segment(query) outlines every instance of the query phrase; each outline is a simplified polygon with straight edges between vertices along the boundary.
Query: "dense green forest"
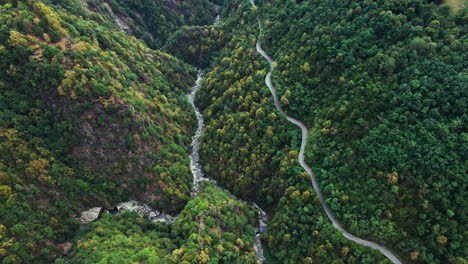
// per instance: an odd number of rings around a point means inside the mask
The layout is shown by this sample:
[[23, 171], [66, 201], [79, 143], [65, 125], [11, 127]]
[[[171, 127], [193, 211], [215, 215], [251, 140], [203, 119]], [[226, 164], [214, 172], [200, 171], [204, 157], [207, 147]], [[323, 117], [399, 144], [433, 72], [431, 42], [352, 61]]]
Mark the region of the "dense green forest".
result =
[[102, 219], [92, 224], [77, 238], [76, 245], [69, 258], [57, 260], [57, 263], [171, 263], [177, 264], [200, 263], [236, 263], [241, 264], [256, 263], [255, 253], [253, 249], [254, 227], [256, 219], [254, 210], [245, 203], [235, 199], [226, 192], [212, 186], [212, 184], [204, 183], [198, 195], [186, 205], [177, 221], [170, 226], [162, 223], [153, 223], [131, 212], [116, 216], [105, 214]]
[[63, 1], [59, 3], [36, 1], [0, 1], [0, 181], [0, 225], [1, 229], [0, 257], [4, 263], [47, 263], [61, 252], [61, 243], [68, 240], [79, 227], [75, 215], [85, 206], [108, 205], [130, 196], [138, 198], [166, 211], [180, 210], [190, 198], [191, 177], [187, 154], [194, 125], [192, 114], [184, 95], [195, 79], [193, 68], [165, 53], [149, 49], [144, 43], [118, 30], [101, 15], [88, 11], [77, 1]]
[[85, 2], [89, 8], [102, 14], [110, 15], [120, 28], [128, 33], [137, 37], [143, 40], [152, 48], [160, 48], [173, 33], [182, 26], [187, 25], [195, 25], [199, 26], [211, 24], [216, 14], [216, 6], [215, 1], [203, 0], [153, 1], [155, 0], [128, 0], [120, 1], [112, 0], [108, 1], [102, 0], [90, 0]]
[[[254, 48], [260, 33], [264, 49], [275, 59], [273, 77], [283, 109], [309, 127], [306, 159], [315, 172], [326, 201], [346, 231], [390, 248], [403, 263], [466, 264], [468, 259], [466, 181], [468, 66], [468, 11], [455, 1], [349, 0], [257, 0], [257, 9], [247, 0], [110, 0], [0, 0], [0, 263], [260, 263], [253, 246], [259, 216], [249, 202], [254, 201], [268, 213], [268, 229], [261, 235], [266, 263], [338, 263], [391, 264], [380, 252], [347, 240], [329, 221], [307, 175], [298, 162], [301, 132], [277, 111], [264, 78], [270, 67]], [[203, 182], [198, 194], [191, 198], [190, 145], [197, 121], [185, 96], [195, 81], [196, 67], [207, 72], [195, 102], [203, 113], [206, 126], [199, 145], [202, 170], [218, 183]], [[131, 198], [179, 217], [172, 224], [153, 222], [132, 212], [115, 215], [107, 214], [87, 225], [79, 225], [79, 212], [97, 206], [110, 208]], [[212, 25], [217, 13], [221, 13], [221, 24]], [[256, 16], [262, 17], [263, 29], [261, 33]]]
[[[310, 129], [308, 160], [320, 176], [322, 188], [338, 218], [353, 233], [384, 243], [414, 262], [433, 263], [461, 262], [456, 257], [466, 257], [466, 197], [466, 160], [467, 146], [466, 135], [467, 77], [467, 10], [449, 16], [449, 10], [423, 1], [382, 1], [357, 3], [352, 1], [304, 3], [298, 6], [286, 1], [264, 1], [261, 9], [267, 26], [264, 33], [266, 46], [277, 60], [278, 68], [274, 77], [281, 94], [288, 98], [287, 111], [304, 121]], [[286, 25], [304, 25], [302, 29], [288, 28], [276, 21], [290, 20]], [[276, 8], [280, 2], [284, 5], [277, 9], [269, 8], [273, 4]], [[274, 38], [278, 35], [285, 35], [282, 39]], [[299, 40], [292, 44], [288, 39]]]
[[[465, 263], [466, 249], [466, 170], [467, 40], [466, 9], [451, 14], [450, 10], [425, 1], [363, 1], [259, 1], [258, 10], [254, 10], [244, 1], [236, 1], [227, 9], [231, 11], [225, 28], [230, 30], [230, 43], [206, 78], [205, 89], [198, 97], [208, 121], [207, 129], [203, 139], [201, 153], [206, 171], [219, 176], [219, 180], [235, 193], [253, 199], [270, 207], [273, 217], [265, 238], [275, 259], [280, 263], [294, 263], [307, 262], [300, 257], [317, 254], [319, 244], [312, 234], [311, 224], [301, 228], [301, 223], [321, 214], [319, 206], [313, 208], [303, 207], [293, 213], [294, 204], [284, 204], [293, 197], [302, 197], [304, 190], [313, 195], [308, 177], [296, 163], [300, 135], [298, 130], [285, 123], [275, 110], [268, 90], [264, 84], [266, 65], [254, 52], [257, 26], [254, 11], [259, 11], [264, 21], [263, 43], [276, 62], [273, 80], [279, 90], [282, 105], [290, 114], [304, 121], [310, 129], [307, 158], [316, 173], [328, 203], [342, 224], [353, 233], [382, 243], [395, 251], [402, 260], [414, 263]], [[329, 247], [338, 249], [337, 241]]]
[[262, 59], [255, 51], [255, 44], [258, 32], [255, 15], [248, 2], [237, 1], [230, 4], [227, 8], [230, 13], [223, 27], [226, 29], [229, 41], [226, 48], [222, 50], [218, 61], [207, 75], [197, 101], [205, 113], [207, 121], [200, 152], [205, 171], [210, 175], [217, 175], [216, 179], [238, 196], [248, 199], [254, 199], [274, 214], [263, 237], [266, 244], [268, 263], [330, 263], [341, 259], [349, 263], [387, 263], [384, 257], [377, 252], [347, 241], [332, 227], [314, 194], [308, 175], [303, 172], [297, 160], [297, 151], [300, 139], [298, 133], [275, 111], [268, 88], [263, 84], [267, 68]]
[[195, 65], [198, 67], [205, 68], [209, 67], [212, 62], [214, 57], [218, 57], [223, 46], [226, 45], [226, 37], [224, 29], [221, 27], [205, 26], [184, 26], [172, 34], [163, 48], [168, 52], [190, 64]]

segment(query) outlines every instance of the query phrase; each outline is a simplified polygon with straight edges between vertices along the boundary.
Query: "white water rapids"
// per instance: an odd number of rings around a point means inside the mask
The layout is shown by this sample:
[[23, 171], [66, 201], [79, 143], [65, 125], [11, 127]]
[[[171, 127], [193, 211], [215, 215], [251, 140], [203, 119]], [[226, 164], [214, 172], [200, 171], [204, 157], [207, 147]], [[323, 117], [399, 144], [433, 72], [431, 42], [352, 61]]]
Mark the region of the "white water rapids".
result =
[[[327, 204], [319, 186], [314, 173], [308, 164], [303, 160], [307, 142], [308, 130], [302, 122], [292, 117], [285, 113], [280, 104], [280, 102], [276, 93], [276, 89], [272, 83], [271, 75], [274, 69], [274, 61], [262, 48], [260, 39], [262, 28], [262, 22], [260, 16], [257, 14], [257, 18], [260, 30], [260, 34], [256, 43], [256, 49], [269, 63], [270, 69], [265, 78], [265, 82], [269, 89], [273, 97], [275, 106], [276, 108], [287, 120], [300, 128], [302, 133], [302, 139], [300, 151], [298, 157], [300, 164], [309, 175], [314, 189], [328, 218], [329, 218], [335, 228], [341, 231], [344, 237], [359, 244], [370, 247], [379, 251], [395, 264], [401, 264], [398, 258], [387, 248], [376, 243], [356, 237], [345, 230], [340, 224]], [[256, 7], [254, 0], [250, 0], [253, 7]]]

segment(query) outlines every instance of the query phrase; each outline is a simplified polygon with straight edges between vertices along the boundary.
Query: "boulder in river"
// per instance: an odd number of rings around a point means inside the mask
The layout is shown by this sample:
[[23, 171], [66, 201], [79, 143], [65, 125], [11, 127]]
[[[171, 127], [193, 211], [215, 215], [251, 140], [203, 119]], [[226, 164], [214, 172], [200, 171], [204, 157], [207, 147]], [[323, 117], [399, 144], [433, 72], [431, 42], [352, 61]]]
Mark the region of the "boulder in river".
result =
[[95, 207], [83, 212], [80, 215], [79, 222], [82, 224], [87, 224], [95, 220], [99, 217], [102, 212], [103, 207]]
[[148, 205], [132, 200], [133, 201], [125, 202], [121, 203], [117, 205], [118, 212], [120, 213], [126, 211], [134, 211], [140, 216], [151, 215], [152, 211], [155, 215], [156, 214], [158, 213], [154, 212], [153, 211]]

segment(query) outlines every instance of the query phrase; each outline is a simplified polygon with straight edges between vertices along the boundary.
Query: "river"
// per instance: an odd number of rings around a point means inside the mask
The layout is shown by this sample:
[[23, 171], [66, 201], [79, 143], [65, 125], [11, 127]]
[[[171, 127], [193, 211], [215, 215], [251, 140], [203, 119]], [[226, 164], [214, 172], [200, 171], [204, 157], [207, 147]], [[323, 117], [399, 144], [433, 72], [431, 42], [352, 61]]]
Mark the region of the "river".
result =
[[[198, 126], [194, 136], [192, 138], [190, 158], [190, 168], [193, 175], [193, 185], [191, 193], [191, 198], [195, 197], [199, 190], [199, 186], [201, 181], [213, 181], [216, 185], [216, 181], [213, 180], [206, 177], [205, 176], [201, 168], [201, 164], [199, 162], [199, 156], [200, 138], [203, 133], [204, 129], [204, 119], [202, 114], [195, 104], [195, 98], [198, 91], [204, 79], [202, 71], [198, 71], [197, 79], [195, 84], [187, 96], [188, 100], [195, 112], [198, 124]], [[262, 263], [264, 263], [263, 249], [261, 241], [261, 234], [266, 231], [267, 225], [267, 216], [265, 212], [255, 203], [251, 203], [252, 205], [257, 211], [259, 219], [259, 224], [256, 230], [254, 241], [254, 247], [258, 260]], [[223, 188], [217, 187], [221, 189]]]
[[[300, 150], [298, 157], [300, 164], [309, 175], [314, 189], [327, 216], [335, 228], [342, 232], [344, 237], [359, 244], [370, 247], [379, 251], [395, 264], [401, 264], [400, 260], [390, 250], [383, 246], [373, 242], [356, 237], [345, 230], [340, 224], [327, 204], [319, 186], [314, 173], [310, 167], [305, 161], [304, 156], [307, 142], [308, 130], [306, 126], [300, 121], [288, 115], [281, 107], [280, 102], [276, 93], [276, 89], [272, 83], [271, 76], [274, 70], [274, 61], [264, 50], [261, 45], [261, 41], [262, 21], [259, 15], [257, 13], [257, 18], [260, 30], [260, 33], [256, 43], [257, 52], [261, 54], [269, 63], [270, 69], [265, 78], [265, 82], [269, 89], [273, 97], [275, 106], [276, 108], [287, 120], [300, 128], [302, 133], [302, 138]], [[256, 7], [254, 0], [250, 0], [252, 6]]]
[[[221, 187], [217, 186], [216, 181], [205, 176], [202, 170], [202, 166], [199, 162], [200, 158], [199, 157], [200, 139], [204, 130], [204, 119], [202, 114], [195, 104], [196, 95], [200, 88], [204, 79], [204, 72], [199, 69], [196, 82], [187, 95], [188, 101], [194, 110], [197, 121], [197, 128], [195, 133], [192, 138], [190, 156], [190, 169], [193, 176], [193, 185], [191, 191], [191, 198], [193, 199], [199, 191], [201, 181], [212, 181], [218, 188], [222, 189]], [[121, 213], [125, 211], [130, 210], [137, 212], [141, 216], [147, 216], [150, 220], [158, 222], [164, 222], [168, 224], [172, 223], [177, 220], [178, 216], [173, 217], [157, 210], [152, 210], [148, 205], [135, 201], [128, 201], [117, 205], [115, 209], [115, 213]], [[256, 229], [254, 240], [254, 249], [259, 262], [264, 263], [263, 249], [261, 241], [261, 234], [266, 231], [267, 225], [267, 214], [256, 204], [245, 201], [254, 207], [258, 214], [258, 226]], [[100, 217], [101, 213], [110, 210], [100, 207], [95, 207], [81, 213], [80, 221], [82, 224], [86, 224]]]
[[187, 98], [192, 107], [195, 112], [196, 117], [198, 126], [196, 131], [192, 138], [191, 146], [190, 161], [190, 169], [192, 173], [193, 177], [193, 184], [191, 192], [191, 196], [192, 198], [198, 193], [199, 189], [200, 182], [204, 180], [211, 180], [204, 176], [201, 166], [199, 162], [199, 158], [200, 138], [203, 133], [204, 129], [204, 119], [202, 114], [195, 104], [195, 98], [198, 91], [204, 79], [202, 71], [198, 71], [196, 83], [195, 84], [187, 95]]

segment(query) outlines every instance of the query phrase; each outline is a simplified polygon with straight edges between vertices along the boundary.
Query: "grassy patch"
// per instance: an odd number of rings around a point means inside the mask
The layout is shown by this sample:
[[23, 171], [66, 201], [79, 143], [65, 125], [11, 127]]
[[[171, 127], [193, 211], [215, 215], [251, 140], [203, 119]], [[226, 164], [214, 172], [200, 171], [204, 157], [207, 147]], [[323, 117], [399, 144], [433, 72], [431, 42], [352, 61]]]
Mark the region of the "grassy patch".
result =
[[442, 6], [443, 6], [447, 5], [451, 7], [453, 13], [455, 13], [461, 9], [466, 7], [468, 5], [468, 1], [464, 0], [444, 0]]

